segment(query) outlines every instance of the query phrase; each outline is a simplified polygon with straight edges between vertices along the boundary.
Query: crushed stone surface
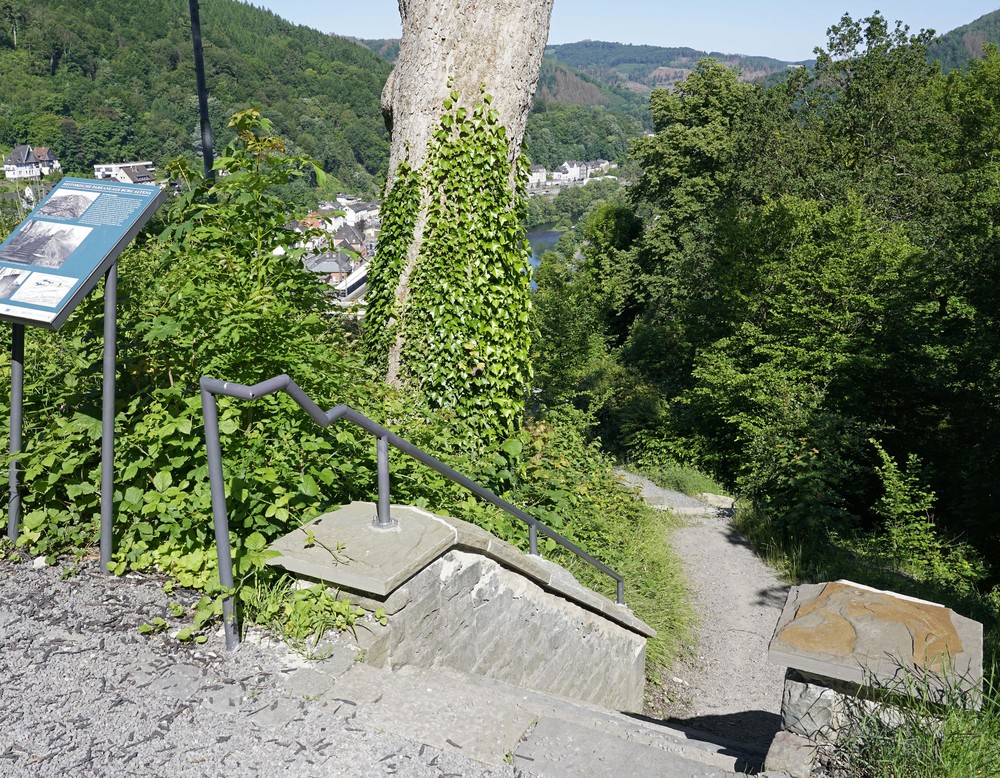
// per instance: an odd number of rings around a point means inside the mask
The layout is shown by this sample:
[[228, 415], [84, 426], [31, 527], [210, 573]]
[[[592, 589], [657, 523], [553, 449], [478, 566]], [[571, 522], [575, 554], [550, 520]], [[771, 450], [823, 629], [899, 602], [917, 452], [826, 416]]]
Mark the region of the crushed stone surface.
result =
[[[355, 702], [334, 697], [319, 683], [312, 689], [290, 681], [305, 661], [282, 644], [247, 640], [234, 652], [227, 651], [220, 631], [201, 645], [182, 644], [172, 634], [189, 619], [195, 595], [178, 591], [168, 596], [159, 581], [139, 574], [116, 578], [100, 574], [96, 561], [63, 568], [0, 561], [0, 777], [88, 776], [279, 776], [496, 776], [507, 778], [525, 774], [511, 766], [493, 767], [355, 722]], [[173, 625], [166, 632], [145, 637], [136, 630], [158, 616]], [[168, 607], [173, 602], [189, 610], [186, 620], [173, 617]]]

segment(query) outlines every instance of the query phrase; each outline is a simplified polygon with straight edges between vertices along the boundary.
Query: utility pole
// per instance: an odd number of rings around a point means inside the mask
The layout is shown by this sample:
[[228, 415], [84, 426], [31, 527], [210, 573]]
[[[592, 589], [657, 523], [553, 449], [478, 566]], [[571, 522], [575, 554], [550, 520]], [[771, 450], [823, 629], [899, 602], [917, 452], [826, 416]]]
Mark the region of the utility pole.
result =
[[189, 5], [191, 22], [200, 119], [201, 137], [204, 167], [204, 174], [207, 179], [214, 180], [214, 157], [212, 135], [208, 110], [208, 99], [200, 24], [199, 0], [189, 0]]

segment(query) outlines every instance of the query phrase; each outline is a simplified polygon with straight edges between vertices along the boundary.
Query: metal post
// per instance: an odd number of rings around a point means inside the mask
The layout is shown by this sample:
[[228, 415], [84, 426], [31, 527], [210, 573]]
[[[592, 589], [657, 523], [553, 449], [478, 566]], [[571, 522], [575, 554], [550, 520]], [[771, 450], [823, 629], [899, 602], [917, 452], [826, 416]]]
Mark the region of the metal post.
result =
[[538, 556], [537, 533], [537, 529], [535, 524], [529, 524], [529, 555]]
[[234, 584], [225, 489], [218, 421], [218, 412], [216, 396], [203, 387], [201, 393], [204, 423], [214, 529], [217, 549], [220, 584], [227, 595], [223, 600], [223, 619], [227, 649], [233, 650], [239, 643], [239, 638], [232, 594], [234, 589]]
[[116, 328], [117, 288], [117, 261], [108, 268], [105, 276], [104, 299], [103, 403], [102, 408], [101, 514], [100, 523], [100, 560], [102, 572], [108, 573], [113, 549], [114, 489], [114, 452], [116, 381]]
[[[10, 417], [10, 435], [9, 450], [12, 456], [19, 453], [22, 447], [24, 358], [24, 324], [12, 324], [11, 396]], [[21, 496], [19, 490], [18, 460], [11, 458], [9, 468], [8, 538], [12, 543], [17, 540], [21, 508]]]
[[387, 529], [397, 526], [397, 521], [391, 518], [390, 511], [390, 487], [388, 441], [385, 435], [379, 435], [377, 439], [378, 496], [377, 515], [373, 524], [380, 529]]
[[624, 584], [623, 580], [617, 580], [617, 604], [621, 605], [625, 605], [624, 594]]
[[199, 108], [204, 171], [205, 179], [214, 180], [214, 154], [212, 134], [208, 110], [208, 99], [200, 21], [199, 0], [189, 0], [189, 6], [191, 25]]

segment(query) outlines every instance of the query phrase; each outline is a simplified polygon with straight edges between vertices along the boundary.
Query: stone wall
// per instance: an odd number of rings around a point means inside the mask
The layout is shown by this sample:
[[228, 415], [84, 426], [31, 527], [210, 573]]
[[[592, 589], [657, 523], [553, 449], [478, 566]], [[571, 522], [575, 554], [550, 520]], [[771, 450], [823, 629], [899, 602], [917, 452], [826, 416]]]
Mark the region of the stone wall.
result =
[[389, 624], [366, 650], [365, 661], [377, 666], [396, 667], [410, 665], [427, 668], [447, 668], [488, 677], [515, 685], [557, 694], [616, 709], [635, 712], [642, 710], [645, 660], [645, 637], [549, 592], [519, 574], [477, 554], [452, 550], [429, 565], [383, 600], [373, 600], [370, 595], [353, 597], [362, 607], [383, 607], [390, 614]]

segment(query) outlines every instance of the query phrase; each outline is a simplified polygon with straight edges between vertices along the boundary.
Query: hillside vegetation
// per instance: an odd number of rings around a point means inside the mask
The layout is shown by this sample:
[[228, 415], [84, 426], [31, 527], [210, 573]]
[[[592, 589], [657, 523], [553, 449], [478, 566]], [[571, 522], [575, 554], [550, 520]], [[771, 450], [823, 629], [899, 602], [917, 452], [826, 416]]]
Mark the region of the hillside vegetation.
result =
[[712, 58], [729, 67], [740, 70], [743, 78], [750, 81], [763, 79], [776, 73], [781, 73], [796, 65], [811, 64], [807, 62], [788, 62], [766, 57], [701, 51], [685, 47], [663, 47], [588, 40], [572, 44], [549, 45], [546, 49], [546, 57], [571, 66], [608, 84], [621, 86], [646, 94], [654, 88], [670, 88], [688, 75], [702, 58]]
[[[91, 174], [93, 163], [148, 159], [157, 164], [177, 156], [194, 156], [200, 140], [188, 4], [181, 0], [148, 0], [139, 5], [121, 0], [9, 0], [0, 11], [0, 72], [5, 73], [0, 108], [0, 147], [23, 143], [51, 147], [67, 170]], [[351, 41], [292, 24], [270, 12], [231, 0], [204, 3], [201, 12], [211, 117], [219, 151], [232, 139], [225, 122], [235, 111], [253, 106], [262, 107], [291, 146], [314, 157], [341, 185], [360, 191], [375, 191], [388, 161], [388, 140], [379, 106], [380, 93], [390, 68], [384, 60]]]
[[[633, 162], [640, 171], [625, 197], [594, 209], [560, 251], [546, 256], [537, 277], [536, 320], [542, 335], [534, 366], [541, 402], [557, 408], [567, 402], [590, 414], [605, 445], [648, 466], [674, 462], [699, 464], [746, 497], [769, 522], [773, 543], [796, 549], [803, 564], [820, 565], [834, 547], [852, 549], [869, 560], [869, 576], [902, 588], [923, 580], [925, 596], [951, 599], [1000, 582], [1000, 571], [984, 565], [1000, 557], [1000, 524], [994, 511], [1000, 467], [1000, 348], [997, 337], [998, 126], [1000, 122], [1000, 54], [945, 76], [926, 57], [930, 34], [912, 35], [876, 16], [859, 23], [846, 17], [833, 27], [815, 70], [802, 69], [771, 89], [741, 81], [731, 69], [706, 59], [673, 92], [655, 91], [652, 104], [657, 133], [633, 145]], [[879, 578], [878, 570], [903, 564], [906, 576]]]
[[983, 59], [984, 54], [983, 48], [986, 43], [1000, 44], [1000, 9], [987, 14], [967, 24], [946, 33], [932, 43], [928, 48], [928, 55], [931, 60], [939, 60], [944, 71], [967, 66], [971, 61]]

